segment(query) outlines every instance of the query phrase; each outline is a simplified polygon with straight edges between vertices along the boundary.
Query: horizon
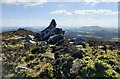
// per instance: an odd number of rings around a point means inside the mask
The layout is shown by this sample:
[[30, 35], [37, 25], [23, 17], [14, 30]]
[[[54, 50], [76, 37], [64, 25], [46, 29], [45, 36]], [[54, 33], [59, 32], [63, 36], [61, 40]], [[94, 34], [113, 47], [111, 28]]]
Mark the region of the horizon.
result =
[[[97, 27], [106, 28], [111, 28], [118, 29], [118, 27], [113, 27], [115, 26], [111, 27], [105, 27], [97, 25], [91, 25], [79, 26], [62, 26], [58, 25], [60, 26], [57, 25], [56, 27], [63, 28], [77, 28], [88, 27], [92, 27], [90, 26], [94, 27], [99, 26]], [[40, 28], [38, 27], [43, 28], [48, 27], [48, 25], [46, 26], [2, 26], [2, 28], [8, 28], [6, 27], [17, 28]]]
[[[40, 31], [46, 28], [47, 27], [49, 26], [30, 26], [26, 27], [28, 26], [23, 27], [21, 26], [22, 27], [18, 26], [5, 26], [0, 28], [0, 32], [4, 32], [17, 30], [21, 28], [28, 30], [35, 31]], [[78, 29], [82, 30], [83, 28], [84, 27], [87, 29], [87, 27], [90, 28], [88, 27], [92, 27], [90, 26], [81, 26], [77, 27], [73, 26], [74, 27], [62, 26], [56, 26], [56, 28], [61, 28], [65, 30], [80, 30]], [[114, 30], [118, 30], [118, 28], [112, 27], [104, 27], [98, 26], [99, 29], [99, 27], [103, 29], [103, 30], [107, 29], [105, 30], [111, 30], [109, 29]], [[93, 27], [97, 27], [96, 26], [92, 26], [93, 29]]]

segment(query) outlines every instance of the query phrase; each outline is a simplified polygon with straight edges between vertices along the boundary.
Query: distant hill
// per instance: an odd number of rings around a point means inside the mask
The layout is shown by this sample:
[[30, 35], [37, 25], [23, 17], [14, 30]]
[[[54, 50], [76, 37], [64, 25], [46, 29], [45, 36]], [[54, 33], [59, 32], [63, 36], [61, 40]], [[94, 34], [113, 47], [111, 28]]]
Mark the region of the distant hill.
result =
[[23, 29], [30, 30], [35, 32], [39, 32], [45, 27], [43, 26], [29, 26], [25, 27], [21, 26], [2, 26], [1, 31], [1, 32], [5, 32], [12, 31], [16, 30], [20, 28], [25, 28]]
[[88, 31], [92, 30], [90, 31], [95, 30], [103, 30], [103, 28], [99, 26], [85, 26], [80, 28], [84, 30], [90, 30]]
[[19, 28], [18, 30], [10, 31], [0, 33], [0, 36], [2, 33], [2, 36], [3, 40], [7, 38], [8, 38], [12, 37], [16, 35], [19, 36], [23, 36], [24, 37], [28, 35], [36, 35], [37, 33], [30, 30], [27, 30], [23, 28]]
[[36, 27], [38, 28], [28, 27], [24, 27], [24, 29], [33, 31], [34, 32], [39, 32], [43, 29], [41, 28], [40, 28]]
[[65, 35], [68, 36], [72, 36], [77, 37], [75, 36], [82, 37], [89, 37], [100, 38], [106, 40], [118, 41], [118, 30], [113, 28], [104, 28], [100, 26], [86, 26], [79, 28], [75, 29], [67, 30]]
[[[72, 36], [77, 37], [75, 36], [82, 37], [91, 37], [98, 38], [102, 38], [106, 40], [117, 40], [118, 42], [118, 29], [112, 28], [107, 28], [99, 26], [82, 26], [84, 27], [74, 28], [64, 28], [65, 32], [65, 36]], [[30, 26], [32, 27], [28, 26], [29, 27], [21, 27], [27, 30], [33, 31], [34, 32], [38, 32], [38, 33], [45, 28], [43, 27], [45, 26]], [[5, 26], [7, 27], [2, 27], [2, 32], [14, 31], [20, 28], [18, 27], [11, 27], [7, 26], [9, 27]]]

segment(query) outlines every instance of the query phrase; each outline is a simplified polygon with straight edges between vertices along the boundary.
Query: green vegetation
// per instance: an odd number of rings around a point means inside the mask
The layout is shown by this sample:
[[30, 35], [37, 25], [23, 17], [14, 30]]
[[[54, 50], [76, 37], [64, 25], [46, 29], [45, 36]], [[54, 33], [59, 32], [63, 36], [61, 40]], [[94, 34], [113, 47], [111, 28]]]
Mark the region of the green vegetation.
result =
[[[3, 75], [2, 73], [3, 79], [10, 77], [14, 79], [18, 79], [18, 77], [21, 79], [31, 78], [42, 79], [62, 79], [60, 78], [67, 79], [74, 79], [78, 78], [83, 79], [107, 79], [105, 78], [114, 79], [119, 79], [120, 77], [120, 50], [118, 45], [116, 44], [118, 43], [111, 42], [107, 43], [103, 41], [102, 43], [93, 40], [92, 42], [80, 43], [79, 44], [75, 43], [70, 43], [67, 41], [60, 45], [57, 45], [41, 44], [41, 42], [37, 42], [34, 44], [29, 44], [26, 48], [26, 44], [22, 42], [18, 41], [13, 41], [16, 43], [14, 43], [10, 41], [8, 44], [5, 39], [3, 42], [4, 42], [2, 48], [3, 50], [1, 56], [2, 54], [3, 62]], [[91, 43], [96, 43], [92, 45], [91, 44]], [[10, 39], [8, 40], [13, 40], [14, 39]]]

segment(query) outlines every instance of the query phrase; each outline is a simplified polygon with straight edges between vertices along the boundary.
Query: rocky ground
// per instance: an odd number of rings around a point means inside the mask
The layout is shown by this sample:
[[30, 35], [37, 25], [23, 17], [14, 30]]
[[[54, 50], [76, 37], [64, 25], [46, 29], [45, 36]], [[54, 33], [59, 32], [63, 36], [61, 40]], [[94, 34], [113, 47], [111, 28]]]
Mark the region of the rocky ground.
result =
[[5, 32], [1, 34], [2, 36], [2, 51], [1, 55], [2, 59], [2, 68], [2, 78], [4, 79], [8, 78], [13, 79], [24, 79], [28, 78], [47, 79], [107, 79], [105, 78], [114, 79], [119, 79], [120, 77], [120, 46], [119, 48], [120, 42], [113, 42], [96, 40], [91, 38], [92, 39], [85, 39], [65, 37], [64, 34], [65, 32], [60, 28], [56, 28], [56, 23], [53, 19], [49, 26], [40, 33], [36, 33], [28, 30], [23, 29], [19, 29], [16, 31]]

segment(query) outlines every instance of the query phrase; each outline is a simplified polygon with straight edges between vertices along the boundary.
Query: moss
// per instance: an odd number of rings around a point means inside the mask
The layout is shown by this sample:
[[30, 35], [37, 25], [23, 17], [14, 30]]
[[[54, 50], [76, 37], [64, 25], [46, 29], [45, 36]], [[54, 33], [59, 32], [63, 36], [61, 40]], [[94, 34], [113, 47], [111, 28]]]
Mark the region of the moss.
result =
[[41, 56], [46, 56], [50, 58], [53, 58], [54, 60], [54, 53], [51, 53], [50, 51], [48, 52], [43, 53], [45, 54], [41, 54]]
[[109, 69], [105, 71], [109, 78], [110, 77], [116, 77], [117, 73], [116, 71]]
[[18, 44], [12, 45], [13, 44], [8, 44], [7, 47], [12, 48], [20, 47], [24, 47], [24, 43], [20, 43], [22, 44]]
[[[18, 72], [14, 74], [19, 74], [19, 76], [28, 77], [37, 77], [45, 79], [55, 78], [59, 77], [59, 78], [64, 75], [64, 76], [69, 77], [68, 79], [71, 77], [71, 79], [75, 79], [74, 78], [70, 76], [74, 74], [74, 76], [79, 75], [84, 78], [97, 77], [116, 77], [120, 72], [119, 70], [120, 64], [119, 65], [120, 60], [119, 53], [120, 51], [117, 49], [110, 50], [110, 46], [112, 45], [107, 46], [107, 44], [105, 49], [104, 51], [104, 46], [101, 44], [94, 47], [95, 46], [91, 46], [87, 43], [86, 42], [84, 49], [82, 46], [79, 50], [74, 47], [77, 47], [73, 44], [74, 45], [69, 45], [68, 43], [63, 45], [40, 45], [38, 41], [38, 44], [31, 44], [29, 45], [30, 49], [28, 50], [24, 50], [24, 43], [20, 43], [20, 44], [15, 43], [15, 45], [8, 43], [8, 45], [5, 45], [5, 48], [12, 52], [9, 52], [5, 53], [5, 55], [7, 62], [9, 61], [15, 65], [18, 66], [25, 66], [29, 69], [22, 72]], [[77, 52], [81, 50], [85, 51], [83, 53], [82, 51], [83, 57], [84, 58], [79, 59], [77, 58], [75, 59], [71, 57], [73, 53], [77, 51]], [[54, 59], [54, 53], [56, 52], [60, 53], [58, 58]], [[37, 52], [37, 53], [32, 54], [32, 50], [36, 48], [40, 48], [39, 49]], [[23, 47], [23, 49], [20, 49], [19, 53], [15, 52], [21, 47]], [[16, 59], [13, 57], [15, 57], [17, 58], [15, 62], [9, 60], [12, 59]], [[15, 56], [19, 55], [18, 56], [18, 57]], [[69, 59], [72, 58], [72, 60]], [[99, 48], [96, 48], [97, 47]]]

